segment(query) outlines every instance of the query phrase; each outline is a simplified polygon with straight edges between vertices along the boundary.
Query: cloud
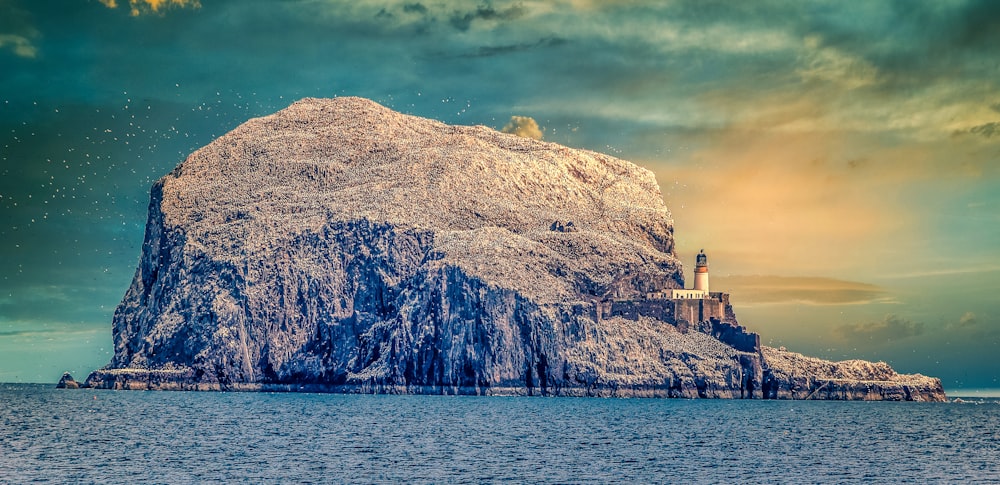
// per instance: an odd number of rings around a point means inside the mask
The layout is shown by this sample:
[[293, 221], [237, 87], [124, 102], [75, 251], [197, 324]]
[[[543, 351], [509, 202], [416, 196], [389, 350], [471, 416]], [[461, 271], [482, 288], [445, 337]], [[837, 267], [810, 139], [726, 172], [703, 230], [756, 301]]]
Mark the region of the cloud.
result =
[[[144, 13], [160, 13], [169, 8], [201, 8], [200, 0], [128, 0], [129, 9], [132, 16], [138, 16]], [[117, 0], [97, 0], [106, 7], [113, 9], [117, 9], [119, 5]]]
[[47, 329], [36, 329], [32, 330], [0, 330], [0, 338], [7, 337], [16, 337], [33, 336], [52, 333], [65, 333], [65, 330]]
[[0, 34], [0, 49], [9, 48], [15, 55], [26, 58], [35, 58], [37, 55], [37, 48], [27, 37], [13, 34]]
[[971, 311], [969, 312], [965, 312], [960, 318], [958, 322], [958, 326], [963, 328], [968, 327], [972, 327], [978, 324], [978, 320], [977, 315]]
[[883, 275], [884, 278], [897, 279], [921, 278], [954, 275], [972, 275], [988, 273], [1000, 272], [1000, 265], [994, 264], [984, 264], [980, 265], [942, 269], [937, 269], [918, 271], [911, 271], [903, 273], [896, 273]]
[[886, 290], [878, 286], [864, 283], [820, 277], [756, 276], [736, 276], [713, 277], [713, 287], [722, 289], [730, 293], [735, 301], [739, 301], [741, 305], [766, 304], [784, 304], [789, 303], [819, 305], [850, 305], [874, 303], [890, 303], [894, 301]]
[[540, 140], [543, 138], [543, 132], [537, 123], [533, 118], [524, 116], [511, 116], [510, 121], [500, 130], [505, 133], [514, 134], [518, 136]]
[[39, 48], [32, 42], [41, 35], [36, 28], [31, 14], [15, 2], [8, 0], [0, 0], [0, 51], [7, 49], [19, 57], [32, 59], [37, 57]]
[[529, 11], [523, 4], [518, 3], [505, 8], [497, 8], [490, 4], [482, 4], [472, 9], [462, 2], [415, 2], [390, 5], [386, 5], [382, 2], [358, 1], [347, 7], [340, 2], [331, 2], [319, 1], [321, 5], [326, 4], [340, 21], [346, 16], [356, 22], [363, 23], [368, 20], [375, 19], [381, 28], [393, 30], [400, 29], [408, 30], [416, 34], [424, 34], [434, 31], [460, 32], [464, 33], [475, 30], [478, 25], [486, 26], [486, 30], [494, 28], [503, 23], [524, 17]]
[[[667, 204], [675, 216], [679, 246], [711, 247], [729, 252], [727, 268], [733, 273], [771, 273], [776, 267], [793, 274], [844, 276], [885, 263], [885, 253], [899, 251], [901, 236], [907, 235], [919, 221], [907, 208], [893, 203], [910, 173], [925, 162], [919, 152], [902, 158], [911, 164], [899, 167], [893, 155], [910, 155], [902, 150], [872, 147], [867, 139], [837, 134], [798, 132], [768, 133], [743, 125], [673, 135], [674, 143], [661, 133], [660, 142], [673, 150], [654, 168]], [[816, 108], [812, 99], [781, 105], [761, 106], [760, 125], [773, 127], [806, 116]], [[839, 303], [819, 295], [801, 295], [802, 299], [820, 303]]]
[[880, 341], [892, 341], [920, 335], [924, 333], [924, 325], [898, 316], [894, 314], [888, 314], [881, 321], [841, 325], [833, 329], [834, 335], [848, 342], [864, 339]]
[[951, 320], [944, 326], [944, 330], [951, 335], [962, 336], [976, 340], [980, 340], [996, 342], [996, 340], [1000, 335], [1000, 328], [992, 318], [989, 313], [979, 313], [971, 311], [966, 311], [956, 320]]
[[[689, 115], [684, 127], [716, 128], [720, 125], [699, 126], [699, 121], [753, 125], [762, 132], [866, 133], [934, 140], [947, 139], [951, 132], [993, 120], [981, 118], [981, 98], [995, 96], [990, 50], [983, 49], [983, 36], [997, 36], [980, 24], [993, 8], [979, 1], [944, 5], [926, 2], [856, 4], [846, 8], [813, 9], [790, 2], [762, 1], [747, 6], [679, 0], [656, 5], [609, 6], [599, 15], [585, 16], [578, 11], [561, 14], [570, 18], [548, 32], [574, 44], [613, 45], [622, 56], [643, 61], [610, 66], [591, 66], [587, 75], [591, 83], [604, 82], [603, 93], [612, 93], [616, 87], [629, 92], [625, 103], [606, 103], [625, 113], [644, 113], [662, 106], [679, 115]], [[761, 114], [790, 114], [790, 120], [761, 119]], [[788, 112], [798, 104], [809, 105], [809, 112]], [[947, 39], [949, 47], [941, 53], [938, 38]], [[695, 109], [686, 108], [692, 94], [695, 90]], [[549, 18], [532, 13], [527, 22]], [[615, 61], [588, 57], [591, 63]], [[724, 102], [709, 106], [711, 97]], [[576, 102], [563, 109], [577, 109]], [[664, 79], [649, 79], [652, 73]], [[636, 87], [655, 92], [637, 92]]]
[[804, 43], [803, 66], [799, 68], [798, 73], [805, 81], [822, 81], [835, 83], [846, 89], [850, 90], [874, 84], [877, 80], [877, 69], [867, 61], [859, 57], [851, 55], [834, 48], [822, 46], [820, 37], [813, 35], [805, 38]]
[[566, 43], [565, 39], [549, 37], [540, 39], [534, 42], [527, 42], [512, 44], [485, 46], [480, 47], [473, 53], [467, 54], [460, 57], [467, 57], [471, 58], [480, 57], [489, 57], [517, 52], [524, 51], [540, 47], [545, 47], [558, 46]]
[[409, 13], [413, 13], [424, 14], [428, 12], [427, 7], [420, 3], [412, 3], [408, 4], [403, 4], [403, 11]]
[[977, 135], [986, 138], [992, 138], [995, 136], [1000, 137], [1000, 122], [991, 122], [982, 124], [963, 130], [957, 130], [952, 133], [956, 136], [967, 135]]
[[482, 5], [472, 11], [464, 12], [454, 12], [448, 21], [454, 28], [460, 31], [468, 31], [475, 21], [499, 21], [516, 19], [525, 13], [524, 7], [520, 5], [515, 5], [505, 9], [498, 10], [489, 5]]

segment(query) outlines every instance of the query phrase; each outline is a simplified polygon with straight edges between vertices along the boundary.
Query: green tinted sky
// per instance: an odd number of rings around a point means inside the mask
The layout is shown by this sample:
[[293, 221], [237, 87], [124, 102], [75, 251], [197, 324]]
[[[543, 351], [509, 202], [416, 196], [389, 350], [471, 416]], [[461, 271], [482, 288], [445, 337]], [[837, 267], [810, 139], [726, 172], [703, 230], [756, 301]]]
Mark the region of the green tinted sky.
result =
[[191, 152], [249, 118], [279, 110], [301, 96], [365, 96], [404, 112], [455, 123], [503, 127], [515, 114], [536, 119], [546, 140], [621, 156], [654, 170], [674, 218], [679, 251], [689, 266], [699, 248], [711, 254], [713, 289], [730, 289], [742, 323], [761, 333], [764, 342], [824, 357], [887, 360], [899, 370], [941, 376], [947, 389], [1000, 386], [1000, 153], [1000, 4], [993, 1], [691, 1], [419, 2], [303, 0], [95, 1], [0, 0], [0, 381], [54, 381], [64, 369], [82, 375], [110, 360], [110, 317], [130, 281], [139, 255], [150, 185]]

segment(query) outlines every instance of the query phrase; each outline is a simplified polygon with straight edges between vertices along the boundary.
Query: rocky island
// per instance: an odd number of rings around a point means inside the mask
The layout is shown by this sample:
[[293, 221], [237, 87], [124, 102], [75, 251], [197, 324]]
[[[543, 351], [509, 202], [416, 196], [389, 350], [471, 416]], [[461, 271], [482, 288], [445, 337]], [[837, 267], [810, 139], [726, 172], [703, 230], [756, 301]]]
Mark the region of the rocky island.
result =
[[940, 380], [918, 375], [899, 375], [884, 363], [824, 361], [760, 345], [758, 336], [739, 325], [727, 294], [684, 289], [683, 267], [675, 254], [672, 219], [651, 171], [606, 155], [501, 133], [482, 126], [455, 126], [402, 114], [360, 98], [304, 99], [272, 115], [248, 121], [195, 153], [153, 186], [139, 268], [113, 319], [114, 357], [107, 366], [90, 374], [83, 386], [95, 388], [420, 393], [449, 394], [897, 400], [945, 400]]

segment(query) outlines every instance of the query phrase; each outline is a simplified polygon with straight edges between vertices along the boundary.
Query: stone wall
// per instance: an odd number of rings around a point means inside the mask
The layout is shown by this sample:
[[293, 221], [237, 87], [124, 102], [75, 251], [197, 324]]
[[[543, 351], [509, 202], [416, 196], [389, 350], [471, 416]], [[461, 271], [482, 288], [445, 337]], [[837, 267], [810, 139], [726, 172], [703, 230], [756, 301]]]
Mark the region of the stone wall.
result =
[[748, 352], [760, 352], [760, 342], [759, 335], [753, 332], [749, 332], [743, 327], [737, 324], [726, 322], [714, 317], [709, 320], [710, 328], [710, 335], [732, 347], [739, 351]]
[[619, 317], [634, 321], [642, 317], [649, 317], [674, 326], [684, 333], [693, 328], [700, 332], [710, 335], [739, 351], [748, 352], [759, 352], [760, 348], [759, 335], [748, 331], [739, 325], [729, 301], [729, 293], [712, 293], [712, 299], [661, 299], [657, 298], [637, 300], [605, 300], [595, 303], [595, 312], [600, 319]]
[[599, 308], [601, 319], [606, 319], [617, 316], [631, 320], [636, 320], [641, 316], [653, 318], [676, 325], [673, 301], [656, 299], [657, 300], [614, 300], [607, 302], [601, 302], [604, 304]]
[[674, 308], [673, 317], [678, 322], [685, 322], [689, 325], [694, 325], [715, 318], [722, 320], [726, 318], [725, 304], [722, 300], [713, 298], [714, 299], [670, 300]]

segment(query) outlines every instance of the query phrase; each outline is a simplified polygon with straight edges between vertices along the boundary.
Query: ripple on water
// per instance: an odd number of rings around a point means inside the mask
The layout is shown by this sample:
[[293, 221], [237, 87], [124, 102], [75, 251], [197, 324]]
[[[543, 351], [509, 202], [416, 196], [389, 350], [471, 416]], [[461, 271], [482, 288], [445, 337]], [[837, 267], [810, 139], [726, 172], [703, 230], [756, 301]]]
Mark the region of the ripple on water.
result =
[[327, 483], [332, 482], [471, 482], [516, 481], [536, 483], [706, 481], [803, 482], [967, 480], [998, 481], [1000, 457], [997, 406], [950, 403], [884, 403], [544, 398], [484, 398], [470, 397], [55, 390], [48, 386], [6, 385], [0, 388], [0, 482], [189, 483], [211, 481]]

